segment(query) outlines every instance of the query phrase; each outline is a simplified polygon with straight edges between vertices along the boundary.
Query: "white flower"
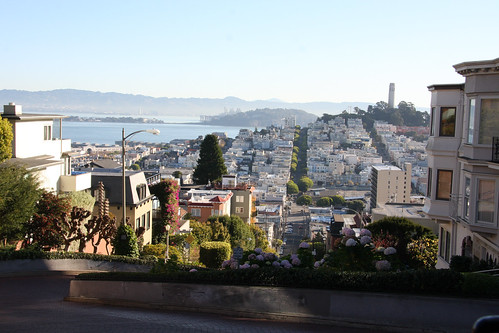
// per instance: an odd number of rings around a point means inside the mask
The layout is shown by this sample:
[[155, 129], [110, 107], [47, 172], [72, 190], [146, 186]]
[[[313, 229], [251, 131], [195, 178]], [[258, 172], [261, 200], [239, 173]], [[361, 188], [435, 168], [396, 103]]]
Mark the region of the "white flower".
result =
[[370, 237], [366, 235], [367, 236], [362, 236], [360, 239], [360, 243], [361, 245], [365, 245], [371, 243], [371, 237]]
[[390, 262], [387, 260], [379, 260], [381, 261], [377, 261], [375, 265], [377, 270], [380, 271], [386, 271], [390, 270], [391, 266]]
[[383, 254], [384, 252], [384, 255], [391, 255], [396, 253], [398, 251], [394, 248], [392, 247], [388, 247], [384, 250]]
[[302, 242], [301, 244], [300, 242], [299, 248], [303, 248], [306, 249], [310, 247], [310, 244], [306, 242]]
[[372, 235], [373, 234], [369, 231], [371, 230], [365, 229], [361, 229], [360, 234], [360, 236], [367, 236], [371, 237]]
[[357, 245], [357, 241], [356, 243], [355, 239], [351, 238], [347, 240], [345, 245], [348, 247], [356, 246]]

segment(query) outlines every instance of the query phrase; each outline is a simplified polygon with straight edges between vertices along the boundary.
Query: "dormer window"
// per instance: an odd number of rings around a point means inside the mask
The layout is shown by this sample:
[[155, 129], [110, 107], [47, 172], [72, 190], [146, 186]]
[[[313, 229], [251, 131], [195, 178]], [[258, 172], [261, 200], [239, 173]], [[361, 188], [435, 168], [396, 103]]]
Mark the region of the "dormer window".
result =
[[52, 140], [52, 126], [44, 126], [44, 140]]

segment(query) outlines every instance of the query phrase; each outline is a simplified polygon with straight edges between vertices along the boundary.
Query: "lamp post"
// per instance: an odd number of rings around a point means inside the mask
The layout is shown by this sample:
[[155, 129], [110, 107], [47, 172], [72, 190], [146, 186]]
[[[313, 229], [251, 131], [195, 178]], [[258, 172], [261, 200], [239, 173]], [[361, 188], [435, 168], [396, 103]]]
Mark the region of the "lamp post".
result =
[[122, 204], [123, 208], [122, 217], [122, 223], [125, 224], [126, 222], [126, 188], [125, 165], [125, 156], [126, 140], [132, 136], [138, 133], [143, 132], [151, 133], [152, 134], [157, 135], [161, 132], [157, 129], [149, 129], [136, 131], [131, 133], [126, 136], [125, 135], [125, 130], [126, 129], [122, 128]]
[[354, 212], [354, 213], [359, 216], [360, 222], [361, 225], [359, 226], [360, 228], [364, 227], [365, 224], [362, 216], [359, 212], [350, 208], [345, 207], [341, 209], [344, 211], [347, 210]]
[[165, 264], [169, 259], [169, 234], [171, 227], [172, 226], [168, 224], [165, 228], [167, 233], [166, 243], [165, 260]]

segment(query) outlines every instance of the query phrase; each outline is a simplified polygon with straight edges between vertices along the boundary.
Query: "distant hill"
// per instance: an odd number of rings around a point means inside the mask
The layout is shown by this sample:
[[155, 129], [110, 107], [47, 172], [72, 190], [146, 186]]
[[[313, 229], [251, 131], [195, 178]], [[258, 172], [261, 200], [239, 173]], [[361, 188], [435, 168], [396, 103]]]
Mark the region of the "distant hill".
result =
[[208, 124], [213, 124], [225, 126], [258, 127], [264, 127], [270, 125], [274, 125], [279, 126], [283, 124], [282, 119], [286, 117], [295, 116], [297, 124], [303, 126], [318, 119], [318, 116], [301, 110], [293, 109], [272, 109], [266, 108], [264, 109], [260, 109], [243, 112], [234, 112], [226, 113], [214, 116], [207, 117], [201, 122]]
[[320, 116], [325, 113], [335, 114], [358, 107], [365, 110], [372, 103], [360, 102], [345, 102], [341, 103], [325, 102], [297, 103], [288, 103], [273, 99], [269, 100], [246, 101], [235, 97], [227, 97], [222, 99], [202, 98], [169, 98], [165, 97], [157, 98], [142, 95], [124, 94], [111, 92], [107, 93], [68, 89], [32, 92], [20, 90], [0, 90], [0, 103], [7, 104], [11, 102], [22, 105], [25, 112], [42, 112], [66, 114], [90, 113], [110, 115], [175, 116], [190, 116], [213, 115], [237, 111], [244, 111], [260, 109], [291, 109], [300, 110]]

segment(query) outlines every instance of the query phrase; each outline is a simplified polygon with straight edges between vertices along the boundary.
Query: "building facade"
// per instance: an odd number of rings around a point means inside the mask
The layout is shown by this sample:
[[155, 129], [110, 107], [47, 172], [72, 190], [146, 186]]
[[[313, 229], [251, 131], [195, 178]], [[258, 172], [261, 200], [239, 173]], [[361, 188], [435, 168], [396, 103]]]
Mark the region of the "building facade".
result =
[[377, 208], [378, 204], [393, 203], [410, 203], [411, 185], [411, 177], [412, 167], [410, 163], [406, 163], [403, 170], [395, 166], [389, 165], [376, 165], [372, 167], [371, 176], [371, 200], [370, 205], [371, 209]]
[[439, 226], [439, 253], [437, 267], [442, 268], [448, 267], [453, 255], [463, 255], [497, 264], [499, 253], [498, 217], [499, 197], [499, 59], [494, 60], [466, 62], [455, 65], [455, 70], [465, 78], [465, 84], [447, 85], [433, 85], [428, 87], [431, 93], [431, 121], [430, 136], [427, 147], [428, 157], [428, 179], [427, 198], [424, 209]]

